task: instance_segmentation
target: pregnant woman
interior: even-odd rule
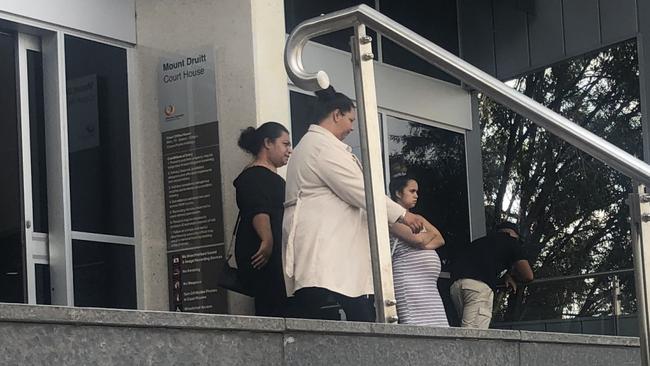
[[[423,230],[418,233],[413,233],[411,229],[405,225],[398,223],[390,225],[394,287],[396,296],[399,322],[405,324],[444,327],[449,327],[443,304],[437,288],[437,282],[441,269],[441,262],[435,249],[441,247],[445,243],[441,234],[432,224],[425,220]],[[408,210],[412,209],[416,205],[418,197],[418,184],[416,180],[407,176],[401,176],[393,179],[389,186],[392,199]]]

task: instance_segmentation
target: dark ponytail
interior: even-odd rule
[[[289,133],[287,129],[282,124],[275,122],[266,122],[256,129],[253,127],[249,127],[243,130],[242,131],[238,140],[238,146],[250,154],[254,156],[258,154],[264,143],[265,139],[273,141],[284,133]]]
[[[312,121],[316,123],[320,123],[323,120],[332,112],[338,109],[343,113],[351,111],[355,106],[351,99],[345,95],[336,91],[331,85],[328,88],[314,92],[318,98],[314,106]]]

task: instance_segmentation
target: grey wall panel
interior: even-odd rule
[[[467,60],[492,74],[496,68],[496,75],[501,79],[506,80],[534,69],[550,65],[636,36],[638,31],[637,6],[641,6],[646,0],[463,0],[459,0],[459,20],[461,56]],[[490,41],[488,34],[493,23],[494,42]],[[493,10],[491,15],[485,9],[491,4]],[[488,49],[490,45],[494,45],[494,50]],[[559,53],[562,46],[564,54]],[[494,64],[489,62],[493,58]]]
[[[533,12],[528,15],[528,23],[531,64],[532,67],[543,66],[564,57],[564,38],[562,12],[562,0],[536,0],[534,4]]]
[[[569,57],[582,54],[590,51],[599,48],[601,43],[600,34],[599,0],[563,0],[563,9],[565,36],[566,55]]]
[[[489,73],[495,76],[496,72],[494,49],[494,39],[492,17],[492,2],[484,0],[458,0],[458,6],[460,50],[461,57],[472,64]]]
[[[527,13],[519,9],[514,0],[496,0],[494,4],[495,49],[496,54],[497,74],[499,78],[507,76],[515,75],[528,69],[530,65],[527,22]]]
[[[637,32],[636,0],[600,0],[600,14],[602,43],[605,45],[624,40],[635,36]]]

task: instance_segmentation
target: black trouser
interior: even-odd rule
[[[376,318],[373,295],[368,295],[352,298],[323,288],[315,287],[309,287],[300,289],[296,291],[292,300],[292,315],[297,318],[331,320],[341,320],[336,308],[338,305],[342,308],[348,321],[370,322],[374,322]]]

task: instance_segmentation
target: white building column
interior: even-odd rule
[[[197,0],[189,1],[167,0],[136,0],[137,25],[137,44],[134,52],[133,73],[130,78],[132,116],[133,170],[136,240],[138,247],[137,259],[140,265],[138,284],[139,308],[168,311],[167,265],[161,139],[159,127],[157,69],[159,58],[164,54],[212,46],[216,47],[217,89],[219,119],[220,147],[225,239],[229,241],[236,217],[237,210],[232,182],[249,160],[248,156],[237,147],[237,139],[242,128],[272,120],[290,125],[288,91],[283,64],[284,30],[284,6],[282,0]],[[251,313],[252,305],[247,298],[232,295],[230,303],[232,313]]]

